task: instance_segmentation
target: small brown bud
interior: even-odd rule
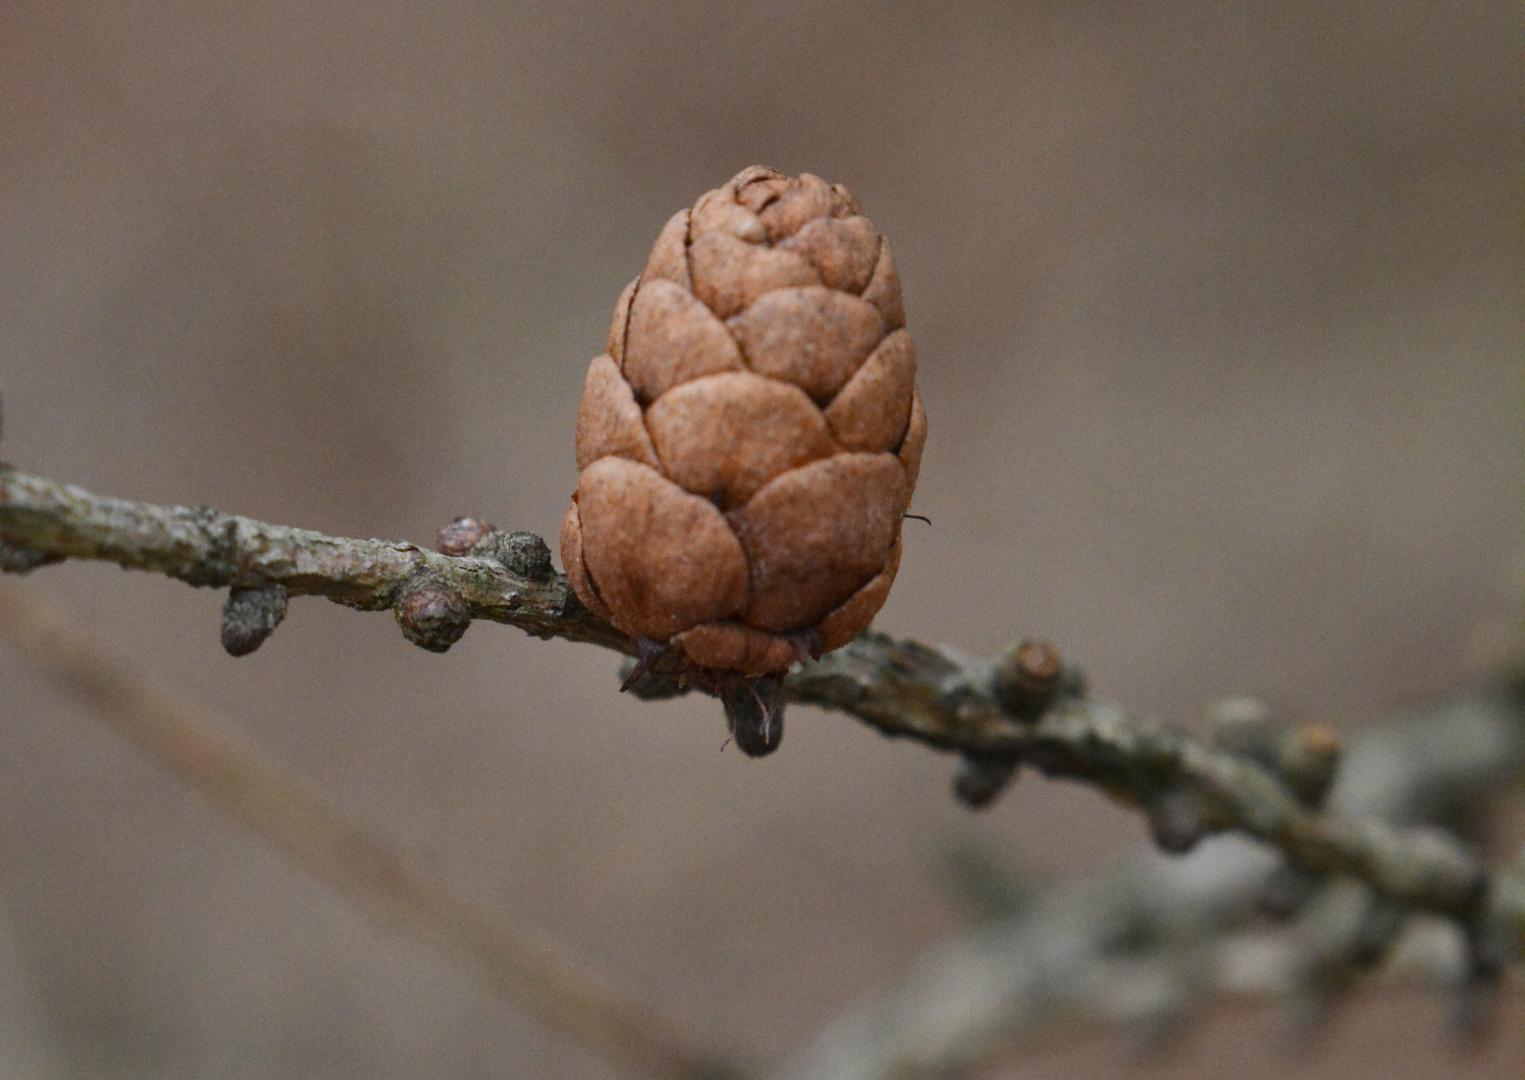
[[[954,779],[954,793],[959,800],[972,809],[983,809],[993,804],[1015,778],[1019,765],[1018,760],[1010,758],[1001,759],[960,757]]]
[[[1322,725],[1307,722],[1286,734],[1281,741],[1278,770],[1294,793],[1305,805],[1316,808],[1322,804],[1337,775],[1343,752],[1341,741],[1333,731]]]
[[[993,673],[992,691],[1002,706],[1015,716],[1022,718],[1036,718],[1051,704],[1059,689],[1063,671],[1057,651],[1048,641],[1028,640],[1005,652]]]
[[[396,605],[395,615],[405,637],[416,645],[433,652],[445,652],[462,637],[470,623],[470,618],[463,601],[455,591],[438,585],[426,584],[410,589]]]
[[[1207,834],[1197,797],[1188,789],[1174,788],[1157,797],[1147,808],[1147,819],[1153,840],[1160,849],[1168,854],[1186,854]]]
[[[498,534],[495,545],[479,544],[473,553],[488,554],[482,549],[490,547],[490,553],[508,570],[531,581],[549,581],[555,574],[550,549],[540,536],[527,532],[517,531],[504,535]]]
[[[436,539],[435,550],[442,554],[458,557],[469,555],[473,546],[494,530],[493,526],[470,517],[463,516],[456,519],[441,529]]]
[[[1254,698],[1238,697],[1218,701],[1208,709],[1209,740],[1214,747],[1253,761],[1279,777],[1299,801],[1312,808],[1320,807],[1336,777],[1343,752],[1339,738],[1330,728],[1314,723],[1306,723],[1290,729],[1274,724],[1269,707]]]
[[[915,384],[915,362],[890,249],[845,190],[808,174],[795,179],[754,166],[668,220],[640,277],[621,294],[603,354],[590,364],[577,417],[575,451],[580,480],[560,532],[566,578],[584,605],[630,635],[669,642],[696,667],[748,676],[780,674],[795,661],[806,639],[830,652],[861,632],[884,603],[899,565],[901,516],[908,508],[926,436],[926,419]]]
[[[779,747],[783,735],[784,709],[781,680],[774,676],[720,678],[717,688],[726,716],[728,728],[738,748],[751,757],[761,757],[772,753]]]
[[[234,657],[244,656],[256,650],[286,616],[288,602],[288,589],[280,583],[271,583],[254,588],[231,588],[223,608],[220,637],[224,649]]]

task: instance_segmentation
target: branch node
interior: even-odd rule
[[[433,550],[441,554],[454,557],[466,556],[472,554],[474,545],[495,532],[495,526],[468,516],[460,516],[439,530]]]
[[[222,646],[231,656],[238,657],[249,654],[258,649],[285,617],[288,605],[288,589],[280,583],[269,583],[255,588],[231,588],[223,608],[220,635]]]
[[[493,559],[512,573],[532,581],[545,582],[556,577],[550,550],[543,538],[532,533],[520,531],[504,534],[493,525],[471,517],[461,516],[441,529],[436,539],[435,551],[453,557],[473,556]]]
[[[1338,736],[1325,725],[1305,722],[1290,730],[1274,724],[1268,705],[1254,698],[1236,697],[1217,702],[1208,710],[1209,740],[1216,748],[1241,756],[1269,770],[1283,781],[1300,803],[1313,810],[1320,807],[1332,786],[1342,760],[1343,746]]]
[[[773,753],[781,743],[784,723],[784,703],[781,677],[768,675],[751,677],[737,676],[730,672],[713,672],[715,688],[724,708],[729,732],[742,752],[751,757],[761,757]]]
[[[64,561],[64,556],[0,542],[0,572],[23,575],[41,566],[53,564]]]
[[[992,805],[1016,777],[1020,762],[1018,758],[983,758],[960,756],[953,781],[953,793],[965,805],[971,809],[984,809]]]
[[[518,531],[505,534],[495,534],[496,542],[493,551],[487,552],[478,550],[472,553],[488,554],[511,572],[531,581],[546,582],[554,579],[555,573],[550,550],[543,538],[533,533]],[[486,546],[484,542],[478,548]]]
[[[1037,719],[1058,695],[1063,671],[1058,652],[1050,642],[1039,640],[1025,640],[1019,645],[1007,649],[997,663],[992,676],[992,693],[1004,709],[1019,719]]]
[[[464,602],[455,591],[436,584],[423,584],[409,589],[396,604],[395,615],[405,637],[415,644],[431,652],[445,652],[462,637],[471,621]]]
[[[1279,738],[1277,772],[1283,777],[1295,796],[1307,806],[1316,809],[1322,805],[1337,775],[1343,756],[1343,746],[1339,738],[1331,729],[1317,723],[1304,723]]]
[[[1157,846],[1166,853],[1180,855],[1189,852],[1207,833],[1198,796],[1186,787],[1172,787],[1155,797],[1147,807],[1146,815],[1152,838]]]

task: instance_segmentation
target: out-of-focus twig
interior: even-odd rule
[[[1458,1004],[1471,1001],[1478,977],[1468,933],[1451,920],[1383,920],[1371,889],[1346,875],[1304,880],[1299,896],[1287,897],[1287,865],[1273,849],[1224,835],[1177,859],[1142,851],[1077,879],[1018,894],[1014,911],[930,948],[899,985],[875,994],[835,1019],[813,1042],[774,1074],[774,1080],[902,1080],[958,1074],[1050,1029],[1110,1021],[1149,1036],[1228,999],[1282,999],[1308,1020],[1326,1014],[1332,993],[1375,968],[1359,985],[1412,983],[1451,993]],[[1375,727],[1352,740],[1330,801],[1350,815],[1415,825],[1449,820],[1507,792],[1525,761],[1525,726],[1519,694],[1509,691],[1454,694]],[[1493,946],[1517,958],[1525,944],[1525,854],[1523,850],[1495,882]],[[1267,923],[1269,902],[1279,893],[1283,924]]]
[[[1220,750],[1087,697],[1053,662],[1051,695],[1026,695],[1010,665],[972,661],[949,651],[868,632],[847,646],[790,674],[783,685],[789,699],[846,712],[884,732],[959,753],[980,766],[968,791],[982,799],[1014,762],[1028,763],[1048,774],[1086,781],[1147,812],[1163,846],[1182,851],[1207,833],[1232,829],[1269,843],[1311,871],[1353,875],[1402,908],[1441,913],[1471,924],[1479,919],[1488,895],[1486,874],[1472,855],[1442,833],[1409,834],[1381,821],[1319,811],[1286,778],[1241,754]],[[285,592],[252,608],[273,613],[260,630],[265,633],[284,610],[285,595],[321,595],[356,608],[393,609],[410,639],[435,650],[448,647],[474,618],[506,623],[540,636],[591,642],[635,656],[636,643],[585,610],[546,560],[529,565],[501,555],[448,556],[405,544],[338,538],[199,509],[157,506],[107,498],[0,465],[0,567],[20,571],[64,558],[102,559],[179,578],[192,584]]]
[[[491,991],[512,1000],[630,1070],[660,1080],[718,1080],[745,1076],[743,1069],[701,1048],[665,1019],[622,996],[532,932],[503,917],[475,909],[442,884],[415,872],[392,846],[343,819],[304,786],[278,773],[241,739],[196,710],[174,699],[142,674],[102,654],[94,643],[55,610],[14,585],[0,585],[0,634],[58,684],[87,701],[113,729],[147,751],[224,812],[295,857],[315,875],[367,913],[440,944],[472,970]]]

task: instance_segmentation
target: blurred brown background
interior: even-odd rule
[[[6,461],[109,494],[197,505],[341,533],[425,541],[460,512],[552,535],[574,481],[569,429],[587,360],[599,350],[613,301],[669,214],[752,162],[845,182],[897,247],[931,426],[927,455],[898,586],[877,625],[979,654],[1039,633],[1085,664],[1098,691],[1150,716],[1191,724],[1212,697],[1239,691],[1352,730],[1392,707],[1477,677],[1509,619],[1520,558],[1520,38],[1515,5],[1074,3],[330,3],[9,3],[0,8],[0,364]],[[407,646],[390,619],[303,600],[260,653],[235,663],[216,642],[220,595],[102,566],[69,565],[31,579],[124,654],[245,729],[268,752],[486,907],[519,913],[695,1029],[759,1053],[785,1053],[960,923],[939,882],[939,852],[973,838],[1035,875],[1064,875],[1141,841],[1141,823],[1094,792],[1027,778],[986,816],[961,811],[948,794],[949,760],[801,708],[777,757],[755,763],[728,749],[713,702],[643,705],[615,694],[614,657],[481,624],[444,658]],[[429,951],[371,926],[280,855],[227,823],[18,660],[0,651],[0,1058],[11,1077],[612,1077],[601,1060],[494,1000]],[[1205,1024],[1146,1075],[1519,1076],[1519,1032],[1469,1057],[1446,1043],[1436,1002],[1399,995],[1355,1008],[1304,1058],[1281,1057],[1277,1014],[1250,1010]],[[1105,1033],[1016,1057],[999,1076],[1070,1077],[1131,1068],[1126,1039]]]

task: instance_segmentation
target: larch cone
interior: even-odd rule
[[[698,670],[726,698],[747,695],[757,678],[781,675],[798,659],[840,648],[864,629],[886,600],[899,564],[901,523],[917,479],[926,428],[892,252],[845,188],[806,174],[793,178],[754,166],[670,218],[658,237],[644,269],[619,297],[604,353],[590,363],[576,424],[577,489],[562,523],[559,543],[568,580],[584,605],[632,636],[682,651],[686,670]]]

